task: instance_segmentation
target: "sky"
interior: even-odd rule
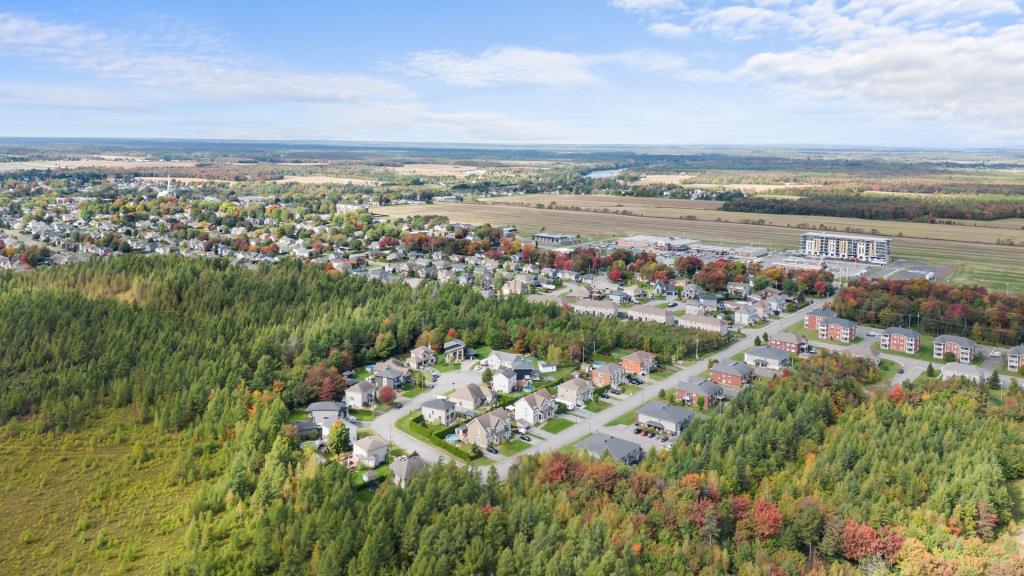
[[[545,144],[898,146],[902,147],[1024,147],[1024,0],[705,0],[389,1],[275,2],[219,0],[165,2],[0,0],[0,137],[121,137]]]

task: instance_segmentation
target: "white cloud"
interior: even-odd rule
[[[788,25],[793,18],[785,12],[754,6],[730,6],[703,14],[693,20],[694,27],[722,38],[736,40],[750,39]]]
[[[415,76],[435,78],[452,85],[471,87],[490,87],[502,85],[525,85],[559,89],[571,89],[604,84],[605,80],[597,73],[600,67],[617,66],[656,73],[677,78],[706,79],[712,77],[705,71],[693,69],[685,58],[675,53],[655,50],[637,50],[600,54],[577,54],[512,46],[489,48],[477,56],[469,56],[449,51],[416,52],[406,63],[405,70]]]
[[[684,3],[680,0],[611,0],[611,5],[617,8],[633,12],[647,12],[665,10],[678,10],[684,8]]]
[[[689,36],[692,31],[690,27],[667,22],[658,22],[648,26],[647,30],[654,35],[666,38],[681,38]]]
[[[416,53],[409,60],[406,69],[415,74],[437,78],[449,84],[473,87],[484,87],[505,84],[522,84],[562,88],[568,88],[598,83],[599,79],[590,70],[591,63],[585,58],[566,52],[541,50],[513,46],[490,48],[477,56],[466,56],[452,51],[433,51]]]
[[[174,46],[155,45],[133,38],[115,36],[79,25],[53,24],[26,17],[0,13],[0,51],[7,57],[17,57],[94,73],[105,78],[126,80],[142,86],[174,87],[212,98],[253,99],[291,101],[329,101],[374,98],[408,99],[413,95],[398,84],[377,78],[358,74],[340,75],[316,75],[293,73],[259,65],[235,54],[198,50],[194,42],[189,52],[179,50]]]

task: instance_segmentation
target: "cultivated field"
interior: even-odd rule
[[[331,184],[354,185],[377,185],[377,181],[361,178],[341,177],[321,175],[301,176],[295,175],[285,177],[278,181],[282,183],[317,184]]]
[[[435,177],[442,177],[447,176],[462,177],[479,170],[480,168],[469,166],[450,164],[422,163],[411,163],[396,167],[387,168],[399,174],[408,175],[417,175]]]
[[[1011,240],[1024,243],[1024,227],[1003,224],[1001,220],[991,222],[975,221],[965,226],[944,224],[914,223],[821,216],[760,214],[716,210],[721,206],[721,202],[591,195],[527,195],[487,199],[488,202],[518,204],[534,207],[538,204],[575,208],[590,211],[608,211],[663,218],[707,220],[743,224],[758,224],[788,228],[824,226],[832,230],[859,233],[874,233],[896,237],[931,238],[941,240],[955,239],[963,241],[996,244],[998,240]]]
[[[115,160],[101,159],[64,160],[48,161],[0,162],[0,172],[8,172],[37,169],[88,168],[123,169],[179,168],[184,167],[193,167],[197,163],[188,161],[165,161],[135,160]]]
[[[545,209],[533,207],[539,200],[572,199],[586,206],[587,202],[606,203],[606,199],[599,197],[572,197],[544,196],[531,198],[528,206],[514,206],[504,202],[393,206],[377,208],[377,212],[391,216],[434,214],[447,216],[454,222],[474,224],[515,225],[525,234],[541,230],[578,234],[590,239],[606,239],[636,234],[672,235],[723,244],[742,245],[751,244],[777,249],[797,249],[800,234],[806,230],[795,224],[759,224],[730,221],[725,218],[759,220],[761,215],[730,213],[711,209],[679,208],[676,201],[616,197],[632,215],[586,211]],[[861,221],[845,219],[824,219],[832,222],[849,223],[867,222],[875,228],[885,224],[911,227],[926,237],[894,237],[894,257],[945,265],[953,269],[955,280],[965,282],[978,281],[998,290],[1024,291],[1024,247],[954,240],[948,238],[963,238],[975,228],[966,226],[919,224],[914,225],[877,221]],[[811,222],[810,217],[785,217],[804,222]],[[525,197],[501,198],[501,200],[521,200]]]

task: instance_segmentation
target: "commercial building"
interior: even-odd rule
[[[607,454],[613,459],[631,465],[639,463],[643,457],[643,449],[639,444],[600,432],[595,432],[577,443],[577,447],[587,452],[596,458],[600,458]]]
[[[663,251],[676,252],[686,251],[697,242],[693,240],[674,237],[670,237],[647,235],[636,235],[617,240],[616,244],[620,247],[625,248],[647,251],[654,251],[659,252]]]
[[[661,402],[653,402],[637,410],[636,423],[664,430],[672,434],[680,432],[692,422],[694,415],[689,409],[674,406]]]
[[[829,232],[809,232],[801,235],[801,254],[810,257],[827,258],[884,264],[889,262],[891,253],[891,239],[886,237],[858,235]]]
[[[555,245],[566,245],[575,243],[578,237],[576,235],[549,233],[537,233],[532,235],[532,239],[536,244]]]

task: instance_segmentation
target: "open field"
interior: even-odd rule
[[[541,230],[578,234],[588,238],[611,238],[637,234],[670,235],[726,244],[753,244],[776,249],[797,249],[800,234],[806,230],[790,224],[764,224],[718,221],[718,214],[746,218],[753,222],[751,215],[694,209],[646,207],[650,215],[630,215],[581,211],[541,209],[533,207],[504,205],[496,203],[454,203],[429,206],[415,205],[393,206],[377,208],[377,212],[390,216],[405,216],[431,214],[447,216],[453,221],[472,224],[517,225],[523,234]],[[931,224],[904,224],[889,222],[871,222],[877,225],[903,226],[910,230],[927,233],[930,237],[916,238],[908,237],[894,238],[894,258],[904,258],[945,265],[954,269],[954,280],[964,282],[978,281],[996,290],[1005,290],[1009,282],[1011,291],[1024,292],[1024,251],[1021,247],[952,240],[947,238],[965,238],[974,227]],[[675,214],[684,209],[697,219],[686,219]],[[630,204],[628,210],[635,213],[646,209],[642,206]],[[987,278],[986,274],[997,274],[1002,282]],[[556,196],[543,196],[534,200],[560,198]],[[623,205],[637,199],[621,198]],[[834,222],[851,220],[826,218]],[[796,217],[807,222],[811,217]]]
[[[576,208],[592,211],[625,211],[633,215],[665,218],[709,220],[734,223],[757,224],[780,227],[799,227],[816,228],[823,225],[830,230],[922,238],[946,239],[953,238],[967,242],[994,243],[1000,239],[1010,239],[1016,242],[1024,242],[1024,229],[1014,229],[1004,226],[988,226],[986,222],[972,222],[971,226],[923,223],[914,223],[821,216],[761,214],[717,210],[721,203],[708,201],[590,195],[526,195],[520,196],[492,198],[487,202],[522,204],[529,206],[539,204]]]
[[[399,174],[408,175],[418,175],[434,177],[451,176],[458,177],[462,177],[479,170],[480,168],[469,166],[453,164],[419,163],[410,163],[395,167],[389,167],[387,168]]]
[[[63,160],[47,161],[0,162],[0,172],[9,172],[23,170],[41,169],[78,168],[134,169],[165,168],[192,167],[197,163],[189,161],[166,161],[136,160],[114,160],[101,158],[97,159]]]
[[[307,176],[291,175],[283,178],[278,182],[285,183],[314,184],[332,184],[355,185],[375,185],[379,183],[369,179],[320,175],[311,175]]]
[[[0,528],[0,562],[4,574],[160,574],[165,561],[182,553],[188,503],[199,482],[184,486],[173,482],[180,439],[145,426],[136,426],[127,410],[109,413],[99,423],[81,431],[42,435],[23,430],[17,422],[0,429],[0,508],[5,512]]]

